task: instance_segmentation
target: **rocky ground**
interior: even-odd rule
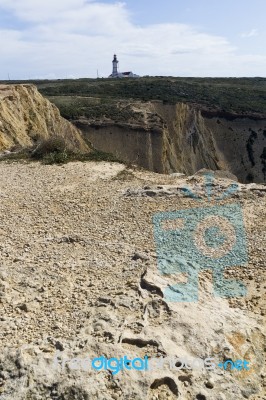
[[[221,201],[219,205],[239,204],[243,211],[249,260],[244,267],[231,267],[226,270],[226,277],[237,278],[247,285],[247,296],[240,298],[213,297],[211,270],[202,270],[199,274],[199,300],[194,302],[170,302],[165,298],[164,289],[180,277],[159,274],[152,220],[157,212],[185,210],[197,207],[208,207],[218,205],[214,198],[209,203],[205,196],[204,176],[187,177],[180,175],[165,176],[135,169],[128,169],[123,164],[107,163],[72,163],[62,166],[48,166],[37,163],[15,162],[0,162],[0,305],[1,309],[0,396],[0,400],[85,400],[90,399],[169,400],[178,398],[184,400],[212,400],[265,399],[265,245],[266,195],[265,186],[252,184],[239,186],[239,190]],[[164,367],[146,371],[125,370],[115,374],[108,370],[97,371],[67,362],[62,366],[59,360],[93,358],[103,355],[107,358],[127,356],[131,359],[135,357],[192,360],[211,357],[218,361],[245,359],[250,363],[250,371],[197,368],[165,362]],[[214,182],[213,193],[219,197],[232,184],[230,180],[217,176]],[[201,197],[201,203],[188,190],[188,186]]]

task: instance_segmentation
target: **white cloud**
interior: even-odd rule
[[[0,0],[0,5],[3,9],[12,11],[16,16],[26,21],[36,22],[41,21],[51,20],[58,19],[61,13],[63,13],[69,10],[82,9],[86,4],[86,0],[11,0]]]
[[[139,26],[133,24],[125,4],[121,3],[106,4],[96,1],[72,0],[0,0],[0,7],[12,13],[16,19],[23,23],[23,29],[17,30],[0,30],[0,44],[1,52],[0,79],[6,79],[8,72],[12,78],[46,77],[51,76],[61,78],[72,76],[77,77],[95,77],[98,68],[101,75],[106,76],[110,75],[112,58],[114,51],[118,54],[121,70],[131,70],[142,75],[216,76],[261,75],[261,71],[266,70],[266,57],[252,56],[237,56],[237,49],[230,44],[226,38],[212,35],[201,32],[191,26],[183,24],[162,24]]]
[[[259,35],[259,33],[258,29],[253,29],[248,32],[244,33],[241,34],[242,39],[243,38],[246,38],[255,37]]]

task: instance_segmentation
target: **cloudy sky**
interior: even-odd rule
[[[112,54],[117,53],[120,64],[120,71],[132,70],[139,75],[204,76],[266,76],[266,0],[131,0],[120,2],[109,0],[96,1],[90,0],[0,0],[0,79],[15,79],[96,77],[98,69],[100,76],[108,76],[111,72]]]

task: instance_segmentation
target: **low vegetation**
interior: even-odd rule
[[[130,119],[129,111],[118,109],[115,104],[120,100],[126,100],[130,99],[146,101],[153,100],[160,100],[166,103],[186,102],[196,104],[207,109],[242,114],[266,115],[266,78],[188,78],[166,77],[145,77],[137,79],[102,79],[50,80],[25,81],[25,83],[32,83],[36,85],[41,93],[55,103],[66,118],[71,119],[81,116],[88,116],[94,118],[105,116],[115,118],[118,113],[121,119]],[[5,83],[23,83],[22,81],[16,82],[9,81]]]
[[[102,98],[104,99],[96,98],[85,97],[75,96],[53,96],[48,98],[52,102],[60,109],[60,113],[64,118],[72,120],[80,117],[84,117],[90,119],[97,120],[105,118],[106,119],[110,119],[114,121],[124,122],[135,121],[139,116],[138,114],[133,112],[130,107],[126,103],[117,101],[109,98]]]
[[[60,137],[55,136],[48,139],[40,141],[36,146],[27,149],[23,149],[0,156],[0,161],[10,161],[10,162],[18,160],[31,161],[40,161],[44,164],[50,165],[53,164],[64,164],[68,162],[75,161],[97,161],[120,162],[114,155],[93,149],[89,153],[85,153],[75,152],[68,147],[64,139]]]

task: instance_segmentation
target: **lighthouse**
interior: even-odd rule
[[[111,78],[135,78],[140,77],[132,72],[118,72],[118,66],[119,60],[118,62],[117,56],[115,53],[114,56],[112,63],[113,65],[113,69],[112,74],[108,77]]]
[[[117,56],[118,55],[114,54],[114,58],[112,64],[113,62],[113,69],[112,76],[114,77],[118,76],[118,65],[119,61],[117,60]]]

